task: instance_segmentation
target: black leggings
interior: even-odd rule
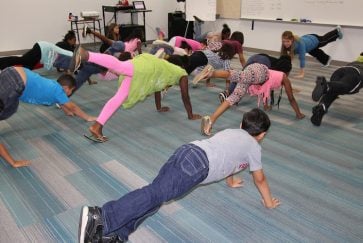
[[[0,70],[2,70],[8,67],[17,65],[21,65],[24,67],[32,70],[38,64],[41,59],[41,51],[40,47],[36,42],[33,47],[27,52],[21,56],[20,57],[16,56],[12,56],[4,57],[0,58]]]
[[[325,105],[326,111],[333,102],[337,99],[339,95],[352,94],[359,92],[360,88],[362,88],[362,82],[361,77],[359,73],[355,68],[351,67],[343,67],[338,69],[333,73],[331,77],[330,82],[328,82],[328,90],[326,94],[324,94],[320,102],[320,103]]]
[[[322,50],[320,48],[326,45],[331,42],[336,41],[336,40],[339,36],[338,31],[339,30],[335,29],[331,31],[322,36],[321,36],[314,34],[313,35],[317,37],[319,42],[318,46],[314,49],[309,52],[310,55],[314,57],[321,63],[325,65],[328,63],[330,56],[328,55]]]
[[[194,71],[197,67],[204,66],[208,64],[208,60],[206,56],[203,52],[199,51],[195,51],[189,58],[189,64],[187,68],[186,69],[187,73],[189,74]]]

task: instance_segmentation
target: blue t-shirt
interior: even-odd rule
[[[295,42],[294,53],[299,55],[300,64],[300,68],[304,68],[305,66],[305,55],[314,49],[318,47],[319,43],[319,42],[318,38],[314,35],[302,35],[299,40]]]
[[[56,103],[62,105],[70,101],[66,94],[61,85],[55,81],[50,79],[45,78],[34,72],[24,67],[24,69],[26,76],[26,84],[23,93],[20,97],[20,101],[27,103],[35,104],[48,105],[53,105]]]

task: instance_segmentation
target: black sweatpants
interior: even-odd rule
[[[193,53],[189,58],[189,64],[186,70],[188,74],[192,73],[197,67],[204,66],[208,64],[208,60],[206,56],[203,52],[199,51],[195,51],[197,52],[193,52]]]
[[[342,67],[338,69],[333,73],[331,77],[330,82],[328,82],[328,90],[326,94],[324,94],[319,104],[324,104],[326,109],[327,110],[333,102],[337,99],[339,95],[354,94],[359,92],[363,85],[363,80],[362,82],[361,76],[359,72],[355,67]]]
[[[31,70],[34,69],[34,68],[41,59],[41,51],[40,47],[36,42],[33,47],[27,52],[21,56],[12,56],[4,57],[0,58],[0,70],[2,70],[6,68],[11,66],[22,65],[22,66]]]
[[[336,41],[339,36],[338,34],[338,30],[336,29],[335,29],[331,31],[322,36],[321,36],[314,34],[313,35],[317,37],[319,41],[319,43],[317,47],[309,52],[310,55],[314,57],[321,63],[324,65],[325,65],[328,63],[330,56],[328,55],[321,49],[320,48],[325,46],[326,45],[331,42]]]

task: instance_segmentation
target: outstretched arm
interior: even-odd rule
[[[293,95],[292,87],[291,82],[285,74],[284,73],[282,83],[285,88],[286,93],[291,106],[295,112],[296,113],[296,117],[297,119],[301,119],[305,117],[306,116],[302,113],[301,112],[297,103]]]
[[[185,109],[186,109],[188,117],[188,119],[193,120],[200,119],[201,117],[201,115],[197,114],[193,114],[192,110],[192,106],[190,100],[188,86],[188,78],[187,76],[183,76],[180,80],[179,83],[181,94]]]
[[[246,61],[244,57],[243,53],[240,53],[238,54],[240,62],[243,68],[246,64]]]
[[[30,161],[26,160],[14,160],[12,156],[11,156],[6,148],[3,144],[0,144],[0,156],[6,160],[12,167],[16,168],[28,166],[30,163]]]
[[[65,108],[64,111],[66,114],[71,116],[75,115],[85,120],[91,122],[89,121],[94,121],[98,118],[89,115],[86,113],[78,106],[73,102],[71,101],[68,102],[62,105],[62,108]]]
[[[161,92],[159,91],[154,93],[155,98],[155,102],[156,108],[158,112],[166,112],[170,110],[169,107],[165,107],[167,106],[163,107],[161,105]]]
[[[267,180],[262,169],[255,171],[252,172],[252,175],[254,182],[262,197],[262,201],[263,205],[267,208],[275,208],[280,205],[280,201],[277,199],[272,197],[269,186],[267,182]]]

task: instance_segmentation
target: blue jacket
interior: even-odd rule
[[[305,57],[306,53],[308,53],[312,50],[318,47],[319,43],[319,42],[318,38],[314,35],[304,35],[300,37],[298,41],[295,41],[294,45],[294,53],[295,55],[299,55],[300,64],[300,68],[304,68],[305,66]]]

